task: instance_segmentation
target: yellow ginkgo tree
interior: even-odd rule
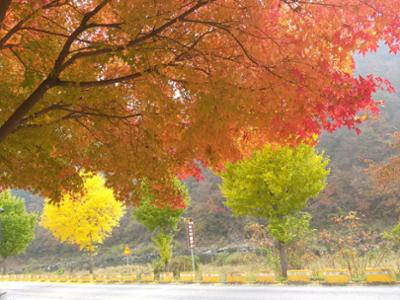
[[[60,202],[54,205],[50,199],[46,199],[44,208],[40,224],[51,232],[56,239],[63,243],[67,243],[79,246],[80,250],[88,252],[90,259],[89,270],[93,275],[93,257],[96,252],[97,246],[103,243],[105,239],[111,235],[113,228],[119,225],[119,222],[124,213],[125,209],[124,205],[115,198],[113,190],[105,186],[105,179],[98,175],[94,175],[90,174],[81,174],[84,182],[82,191],[71,193],[64,193]]]

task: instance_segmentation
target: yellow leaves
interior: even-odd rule
[[[353,58],[352,53],[351,53],[347,55],[341,62],[339,69],[344,72],[348,74],[353,75],[354,67],[354,62]]]
[[[84,174],[80,174],[84,181],[83,190],[79,193],[65,193],[62,197],[61,202],[57,205],[50,204],[49,199],[46,200],[40,224],[51,232],[60,242],[78,245],[80,249],[90,252],[94,252],[97,245],[102,244],[107,237],[111,234],[113,228],[117,227],[125,209],[122,203],[115,199],[113,190],[105,186],[105,181],[100,175]]]

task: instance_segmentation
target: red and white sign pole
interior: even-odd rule
[[[189,247],[191,251],[192,265],[192,269],[193,273],[195,273],[195,269],[194,250],[195,245],[194,238],[194,229],[193,222],[192,218],[187,218],[186,221],[186,227],[187,237],[188,247]]]

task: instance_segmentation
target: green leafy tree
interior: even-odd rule
[[[317,153],[313,147],[305,144],[301,144],[295,147],[274,145],[267,144],[261,151],[254,152],[252,156],[247,159],[226,165],[226,170],[221,174],[223,182],[220,188],[227,199],[225,203],[236,216],[252,216],[265,219],[268,224],[268,231],[275,238],[279,250],[282,275],[286,278],[288,265],[286,251],[287,244],[295,238],[309,226],[309,216],[302,214],[299,218],[298,213],[305,207],[309,199],[318,195],[326,185],[326,178],[329,172],[327,168],[328,159]]]
[[[179,202],[186,204],[182,207],[159,206],[154,196],[154,192],[146,183],[142,183],[140,193],[140,205],[134,209],[133,214],[134,218],[139,222],[144,225],[147,229],[153,233],[152,240],[158,251],[161,259],[157,265],[159,269],[166,269],[172,256],[172,246],[173,238],[185,209],[190,202],[190,198],[187,188],[179,180],[175,179],[174,184],[175,196],[182,199]]]
[[[5,262],[8,257],[23,253],[34,238],[34,233],[36,218],[35,214],[26,212],[23,200],[14,196],[9,191],[0,192],[0,207],[4,210],[0,215],[0,254],[3,260],[4,268],[5,273]]]

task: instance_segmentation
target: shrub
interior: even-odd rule
[[[156,279],[159,279],[159,276],[162,271],[163,273],[165,269],[165,265],[164,263],[161,259],[157,259],[152,262],[153,271]]]
[[[192,271],[192,261],[191,256],[177,256],[172,258],[169,264],[168,269],[170,272],[173,272],[174,276],[178,276],[179,273],[184,272],[188,272]],[[199,259],[196,255],[195,258],[195,270],[198,271],[199,267]]]
[[[58,269],[57,269],[55,273],[57,275],[63,275],[65,273],[65,269],[62,267]]]

